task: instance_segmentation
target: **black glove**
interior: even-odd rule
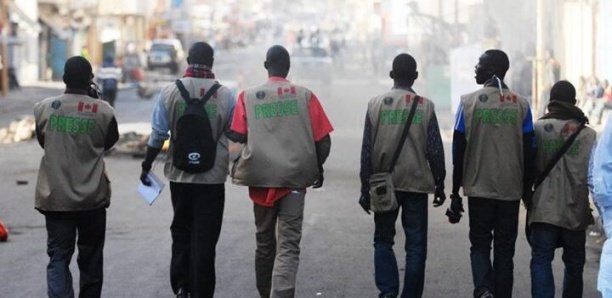
[[[148,146],[146,148],[145,160],[144,160],[141,165],[142,169],[140,177],[140,181],[145,185],[149,186],[152,184],[151,183],[147,177],[147,176],[150,171],[152,167],[152,164],[156,157],[159,153],[161,150],[161,148],[155,148]]]
[[[318,178],[314,182],[312,186],[313,189],[316,189],[322,187],[324,181],[324,177],[323,172],[322,170],[319,174]]]
[[[142,169],[141,171],[140,180],[144,185],[149,186],[151,185],[151,183],[148,178],[147,176],[151,169],[151,164],[147,164],[146,161],[143,161],[141,165]]]
[[[446,199],[446,195],[445,195],[443,187],[436,187],[435,193],[434,195],[433,206],[436,207],[443,205]]]
[[[370,214],[370,197],[368,193],[368,195],[364,195],[362,194],[359,199],[359,201],[358,201],[360,205],[367,214]]]
[[[447,217],[448,215],[449,222],[452,224],[458,223],[460,220],[464,211],[461,196],[455,193],[454,193],[450,195],[451,201],[451,206],[447,209],[446,214]]]

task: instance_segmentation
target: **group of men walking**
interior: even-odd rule
[[[225,183],[228,171],[234,184],[248,186],[255,220],[257,248],[255,254],[256,289],[261,297],[294,297],[299,256],[306,188],[323,186],[324,177],[323,165],[329,155],[333,128],[315,93],[286,79],[290,68],[290,54],[281,46],[271,46],[266,55],[267,83],[240,92],[236,99],[228,88],[219,84],[213,71],[214,51],[206,42],[196,42],[190,47],[185,76],[162,89],[152,115],[152,130],[139,180],[149,185],[149,172],[166,139],[171,141],[163,172],[169,181],[173,209],[170,284],[177,297],[214,297],[215,282],[215,252],[221,229],[225,200]],[[587,119],[575,106],[575,91],[570,83],[562,80],[552,87],[549,113],[534,124],[527,99],[509,90],[503,81],[510,62],[501,50],[487,50],[480,58],[475,70],[477,83],[484,87],[462,97],[457,114],[453,140],[453,183],[447,215],[451,223],[459,222],[464,211],[459,189],[468,197],[470,251],[475,297],[512,297],[513,260],[521,198],[528,210],[529,238],[532,248],[532,294],[536,297],[551,297],[554,293],[551,264],[555,248],[563,246],[565,267],[564,297],[581,297],[586,226],[593,222],[589,211],[587,175],[596,132],[585,126]],[[67,60],[64,78],[66,94],[46,99],[35,105],[37,139],[44,150],[36,190],[36,209],[45,215],[48,238],[47,284],[49,297],[74,297],[69,266],[76,243],[79,249],[80,297],[100,297],[102,285],[102,256],[106,224],[105,209],[109,206],[111,192],[102,155],[119,139],[112,107],[90,87],[93,77],[90,62],[79,56]],[[406,261],[402,297],[422,297],[427,249],[428,194],[434,194],[434,207],[442,206],[447,198],[443,186],[446,175],[443,144],[433,103],[411,89],[418,76],[416,59],[405,53],[394,58],[390,76],[394,82],[393,88],[368,102],[361,153],[361,207],[367,212],[374,211],[374,276],[380,297],[400,297],[399,269],[393,250],[396,222],[400,209],[405,238]],[[196,145],[182,155],[186,135],[191,137],[187,118],[207,120],[204,139],[213,143],[202,145],[210,160],[210,167],[200,168],[206,161],[199,149],[200,139],[192,139]],[[230,154],[232,143],[241,144],[230,170]],[[383,185],[374,183],[382,173]],[[493,262],[490,256],[493,242]]]

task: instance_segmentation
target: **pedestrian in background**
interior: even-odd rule
[[[608,115],[601,136],[590,160],[588,181],[592,196],[602,220],[606,237],[601,254],[597,284],[597,288],[601,293],[604,298],[612,298],[612,239],[612,200],[612,116]]]
[[[254,204],[254,212],[257,244],[255,260],[256,284],[260,297],[294,297],[296,277],[298,268],[306,187],[320,188],[323,183],[323,164],[330,152],[331,140],[329,135],[333,129],[318,99],[312,91],[289,82],[286,78],[290,68],[290,58],[286,49],[276,44],[267,51],[264,67],[268,70],[268,81],[262,85],[242,91],[239,95],[231,127],[231,140],[245,144],[233,167],[231,175],[234,184],[249,186],[249,195]]]
[[[98,71],[96,75],[96,79],[98,83],[101,88],[102,94],[102,99],[106,100],[110,105],[114,107],[114,105],[118,90],[118,85],[121,80],[121,76],[122,72],[121,68],[117,67],[114,62],[114,58],[108,54],[104,59],[102,66]]]
[[[452,202],[447,214],[452,224],[460,220],[463,210],[459,189],[463,187],[464,195],[468,195],[470,254],[474,288],[474,297],[512,297],[513,277],[513,259],[518,226],[519,202],[530,179],[535,152],[534,132],[532,114],[527,100],[519,95],[509,90],[503,80],[509,66],[509,59],[502,50],[487,50],[480,57],[478,63],[475,67],[476,83],[484,87],[461,98],[455,122],[453,141],[453,185],[451,197]],[[494,246],[493,264],[490,257],[492,241]]]
[[[142,164],[141,180],[145,185],[150,183],[147,176],[152,167],[153,162],[160,151],[164,142],[172,135],[164,169],[165,176],[170,182],[171,199],[174,213],[170,229],[172,236],[172,254],[170,268],[170,280],[172,288],[177,297],[213,297],[216,283],[215,264],[216,246],[221,230],[225,199],[224,183],[227,177],[229,161],[228,141],[224,134],[229,126],[235,102],[230,89],[221,85],[209,98],[203,107],[208,116],[211,133],[214,139],[210,145],[215,149],[213,167],[203,172],[190,172],[176,166],[175,153],[179,135],[187,132],[178,131],[178,123],[189,108],[179,86],[182,85],[190,98],[199,98],[218,85],[213,72],[214,52],[212,47],[204,42],[196,42],[191,46],[187,59],[189,65],[183,78],[165,87],[161,91],[152,116],[152,132],[149,139],[145,159]],[[202,127],[193,129],[202,131],[206,128]],[[197,139],[190,142],[196,143]]]
[[[434,207],[442,205],[445,199],[444,188],[445,170],[444,151],[433,103],[429,100],[416,94],[412,87],[418,75],[416,62],[412,56],[402,53],[394,58],[390,77],[395,82],[392,89],[370,100],[366,115],[361,154],[361,196],[359,202],[363,209],[370,214],[370,177],[375,173],[386,172],[390,167],[398,205],[402,210],[401,220],[405,235],[405,267],[404,284],[401,297],[421,297],[423,292],[427,246],[428,211],[427,200],[428,193],[434,193]],[[374,252],[375,280],[380,296],[386,298],[399,297],[399,274],[397,262],[393,250],[396,222],[400,208],[385,212],[375,212]],[[407,137],[401,137],[409,118],[413,104],[415,109]],[[390,158],[399,153],[396,164]],[[405,142],[398,153],[398,143]]]
[[[586,228],[593,223],[588,196],[587,178],[589,161],[596,138],[595,130],[585,126],[589,120],[576,105],[576,91],[573,85],[567,81],[559,81],[552,86],[550,93],[550,101],[547,113],[535,123],[535,133],[538,149],[535,162],[536,189],[528,206],[529,241],[532,249],[531,267],[531,288],[533,297],[553,297],[555,292],[553,273],[551,263],[554,258],[555,249],[559,247],[563,248],[562,258],[565,266],[563,288],[563,297],[582,297],[583,289],[582,275],[585,259]],[[567,141],[569,147],[564,146]]]
[[[93,76],[92,68],[89,62],[81,56],[76,56],[66,60],[63,78],[66,88],[64,95],[47,98],[35,104],[34,109],[36,134],[38,141],[44,151],[39,170],[35,198],[35,208],[45,216],[47,235],[47,253],[50,259],[47,269],[47,289],[49,297],[73,297],[72,278],[69,267],[76,243],[78,248],[77,261],[80,273],[80,297],[100,297],[103,283],[103,251],[106,227],[106,209],[110,205],[111,190],[103,158],[104,152],[110,149],[118,139],[117,123],[111,106],[100,99],[90,97],[98,94],[91,88]]]

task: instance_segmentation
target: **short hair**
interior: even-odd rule
[[[401,53],[395,57],[392,63],[392,68],[394,79],[415,79],[414,75],[415,75],[417,67],[416,60],[410,55],[406,53]]]
[[[266,60],[269,66],[272,67],[289,68],[290,64],[290,57],[288,51],[283,46],[279,45],[274,45],[267,50],[266,56]]]
[[[204,42],[194,42],[191,46],[188,52],[188,64],[202,64],[207,66],[212,67],[213,62],[214,58],[214,51],[212,47],[208,43]]]
[[[501,50],[497,49],[492,49],[485,51],[485,53],[486,54],[492,59],[490,59],[491,65],[494,69],[495,74],[503,77],[508,70],[509,68],[509,59],[506,53]]]
[[[73,89],[84,89],[88,88],[93,77],[92,67],[89,61],[85,58],[81,56],[74,56],[66,60],[64,67],[64,71],[63,80],[67,87]]]
[[[576,100],[576,91],[574,86],[570,82],[565,80],[562,80],[555,83],[552,87],[550,93],[550,101],[561,101],[573,104],[575,104]]]

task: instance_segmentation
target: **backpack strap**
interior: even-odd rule
[[[182,97],[188,104],[195,101],[199,101],[199,105],[204,105],[214,94],[221,86],[218,82],[214,82],[216,83],[205,93],[203,97],[199,99],[195,98],[191,98],[189,93],[186,89],[184,85],[181,81],[177,79],[175,83]]]
[[[402,132],[400,140],[392,158],[389,170],[388,171],[389,173],[393,172],[393,169],[398,159],[403,147],[405,141],[408,135],[409,131],[411,125],[417,108],[418,102],[422,98],[417,94],[414,99],[408,116],[407,121]]]
[[[201,100],[203,105],[212,97],[221,86],[222,85],[217,82],[214,82],[216,83],[212,86],[211,87],[200,100]]]
[[[192,102],[191,101],[191,98],[189,93],[186,89],[184,85],[181,81],[177,79],[175,82],[175,84],[177,87],[183,99],[188,103]]]

